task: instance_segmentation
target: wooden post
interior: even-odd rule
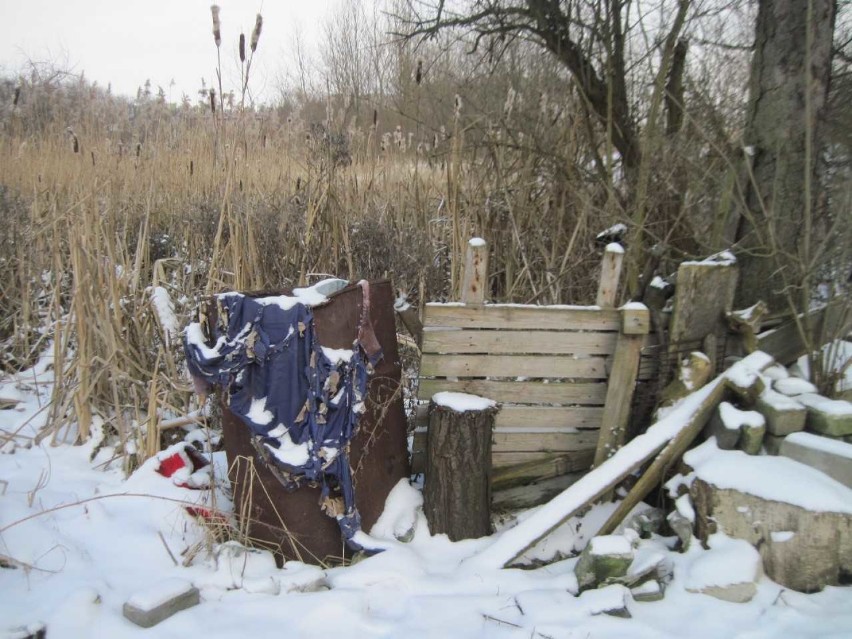
[[[638,373],[642,345],[650,329],[650,312],[642,303],[631,303],[623,307],[622,328],[619,334],[612,366],[609,376],[607,390],[594,466],[598,467],[624,444],[634,389]]]
[[[490,513],[491,499],[491,465],[492,433],[497,408],[494,402],[473,396],[454,393],[437,393],[431,402],[424,490],[424,511],[432,534],[446,533],[452,541],[486,536],[491,533]],[[442,397],[450,395],[473,399],[471,407],[460,412],[453,407],[442,402]]]
[[[725,316],[732,308],[738,276],[738,269],[734,261],[716,261],[710,259],[698,262],[683,262],[678,269],[674,308],[670,326],[670,341],[674,350],[680,342],[701,341],[710,333],[724,335],[727,330]]]
[[[624,250],[620,244],[614,242],[607,245],[602,263],[601,273],[596,300],[596,305],[602,308],[611,308],[615,306],[618,287],[624,254]]]
[[[486,300],[486,293],[488,281],[488,249],[486,241],[481,238],[471,238],[468,243],[462,286],[461,301],[466,304],[483,304]]]

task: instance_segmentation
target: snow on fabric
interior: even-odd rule
[[[359,414],[363,412],[369,368],[382,354],[376,352],[369,362],[357,342],[351,351],[324,349],[317,341],[310,306],[326,301],[325,296],[313,289],[295,289],[293,296],[248,297],[238,293],[227,293],[216,296],[217,320],[206,340],[202,327],[195,322],[188,327],[184,344],[189,370],[193,377],[209,385],[227,389],[229,409],[250,429],[259,458],[280,470],[275,474],[289,490],[307,482],[319,482],[324,499],[334,497],[338,488],[342,495],[344,512],[336,517],[342,531],[349,541],[360,527],[348,454],[348,444],[357,432]]]

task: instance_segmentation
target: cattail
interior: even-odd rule
[[[189,169],[189,173],[191,177],[193,176],[194,172],[194,161],[192,160],[190,160]]]
[[[142,146],[141,142],[137,142],[136,144],[135,153],[137,158],[139,158],[141,154],[141,150]]]
[[[239,56],[241,63],[244,63],[246,59],[245,44],[245,36],[242,32],[239,37]]]
[[[378,115],[377,109],[374,109],[373,114],[373,127],[375,128],[377,127]]]
[[[251,37],[250,48],[253,54],[255,52],[257,47],[260,34],[261,34],[263,21],[261,14],[258,13],[256,17],[256,21],[254,29]]]
[[[72,140],[72,147],[75,154],[80,152],[80,147],[78,139],[73,129],[70,126],[66,128],[66,132],[71,136]]]
[[[420,85],[422,81],[423,73],[422,64],[422,60],[418,60],[415,76],[416,85]]]
[[[209,99],[210,103],[211,113],[215,114],[216,110],[216,104],[215,99],[216,95],[215,88],[211,88],[209,92]]]
[[[514,88],[510,86],[507,93],[507,97],[504,106],[504,116],[508,118],[511,116],[514,106],[516,95]]]
[[[462,97],[458,94],[456,94],[454,104],[454,116],[457,120],[459,118],[463,105]]]
[[[92,166],[94,167],[96,163],[95,155],[94,151],[90,151]]]
[[[213,31],[214,41],[217,48],[221,46],[221,28],[219,15],[220,9],[219,5],[211,5],[211,10],[213,25]]]
[[[17,107],[19,100],[20,96],[21,88],[20,86],[17,86],[14,93],[13,103],[13,107]]]

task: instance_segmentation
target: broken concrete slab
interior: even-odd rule
[[[595,615],[603,614],[623,618],[630,618],[631,616],[627,606],[627,600],[630,592],[625,586],[616,584],[607,586],[599,589],[586,591],[580,594],[579,599],[580,604],[588,614]]]
[[[804,592],[819,590],[828,585],[837,585],[852,572],[852,490],[816,470],[787,458],[770,456],[748,457],[737,451],[721,451],[707,443],[685,455],[684,460],[696,473],[690,489],[697,516],[696,535],[704,540],[717,531],[748,542],[759,549],[767,576],[785,587]]]
[[[785,438],[781,444],[779,454],[817,469],[852,489],[852,444],[804,432],[792,434]]]
[[[722,449],[727,450],[731,450],[736,448],[740,438],[740,424],[729,418],[729,412],[731,409],[736,410],[734,406],[728,402],[721,402],[713,414],[703,432],[705,438],[715,437],[717,445]]]
[[[766,430],[765,424],[752,423],[742,424],[741,433],[741,437],[739,443],[739,448],[744,452],[750,455],[756,455],[761,451],[763,440]]]
[[[763,446],[767,454],[775,456],[779,454],[781,445],[786,437],[787,436],[776,436],[769,433],[765,433],[763,439]]]
[[[610,583],[616,579],[624,577],[633,561],[634,555],[632,546],[629,540],[623,535],[606,535],[592,538],[581,554],[580,558],[575,567],[575,573],[580,591],[585,590]]]
[[[800,431],[804,429],[807,412],[804,406],[797,401],[773,390],[765,388],[758,397],[756,403],[756,408],[766,419],[766,431],[775,436],[781,436]]]
[[[5,631],[0,631],[0,636],[4,639],[46,639],[47,635],[47,630],[46,625],[42,622],[36,622],[25,625],[13,627]]]
[[[797,401],[804,405],[807,410],[807,416],[806,425],[807,429],[817,433],[838,437],[852,436],[852,403],[844,400],[832,400],[816,394],[807,394],[796,397]]]
[[[178,612],[196,605],[200,603],[200,597],[199,590],[190,583],[181,579],[171,579],[159,583],[135,594],[123,605],[123,613],[125,618],[137,625],[146,628],[152,627]]]

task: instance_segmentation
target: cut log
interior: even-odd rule
[[[494,419],[498,410],[495,403],[475,396],[450,393],[439,393],[433,397],[431,404],[424,487],[424,511],[432,534],[445,533],[452,541],[485,536],[491,533],[490,515],[491,497],[491,450]]]

